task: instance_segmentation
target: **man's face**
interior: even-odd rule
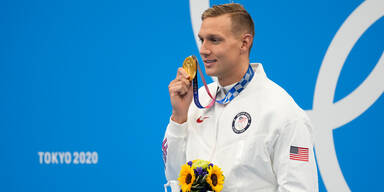
[[[198,35],[202,43],[200,50],[200,54],[204,62],[206,73],[210,76],[216,76],[220,78],[223,78],[231,74],[231,70],[235,67],[239,67],[238,63],[240,60],[240,48],[242,44],[241,40],[235,36],[231,29],[231,19],[229,15],[224,15],[220,16],[214,17],[209,17],[203,20],[200,31]]]

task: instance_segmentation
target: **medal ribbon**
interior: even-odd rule
[[[220,100],[216,100],[216,97],[217,93],[214,98],[209,90],[203,74],[198,63],[196,63],[196,65],[202,80],[205,88],[208,94],[211,99],[210,103],[206,106],[204,107],[200,104],[199,100],[198,91],[198,86],[197,75],[194,77],[193,82],[193,90],[194,102],[197,107],[202,109],[203,108],[209,108],[213,106],[215,102],[222,104],[226,104],[233,100],[248,84],[254,76],[254,72],[250,64],[248,67],[248,69],[246,73],[239,82],[234,85],[227,93],[224,98]],[[216,93],[219,90],[217,89]]]

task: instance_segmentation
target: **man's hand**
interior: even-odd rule
[[[171,119],[176,122],[181,124],[187,121],[188,111],[190,105],[192,100],[193,94],[193,90],[191,81],[189,80],[189,76],[184,69],[180,67],[177,72],[176,78],[172,81],[170,83],[168,87],[171,101],[172,109],[172,114]]]

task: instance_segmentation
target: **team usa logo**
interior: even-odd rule
[[[232,127],[233,131],[237,134],[240,134],[246,131],[249,127],[251,123],[251,116],[246,112],[239,112],[234,118],[232,123]]]

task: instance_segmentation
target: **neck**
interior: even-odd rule
[[[227,73],[217,77],[220,85],[224,87],[235,83],[240,81],[247,71],[248,69],[249,63],[249,59],[239,63],[239,65],[227,72]]]

